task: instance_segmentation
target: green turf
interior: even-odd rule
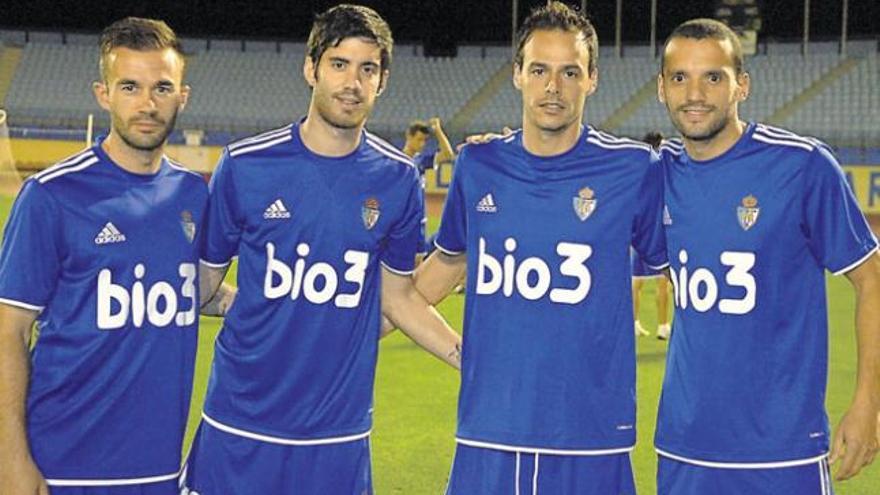
[[[440,495],[444,489],[452,457],[458,376],[454,371],[419,349],[397,331],[381,343],[376,385],[375,412],[372,447],[375,486],[377,494]],[[842,277],[829,277],[829,312],[832,328],[830,335],[830,371],[827,403],[832,425],[836,425],[851,399],[856,371],[853,323],[854,301],[849,283]],[[633,456],[639,494],[655,494],[654,474],[656,467],[656,458],[652,448],[652,438],[665,360],[665,344],[652,337],[644,337],[637,340],[638,376],[638,443]],[[203,399],[214,342],[221,320],[214,318],[202,318],[193,400],[187,446],[190,441]],[[837,495],[875,495],[880,493],[880,460],[853,480],[836,484]],[[463,296],[452,295],[439,308],[455,328],[461,328]],[[655,283],[648,282],[643,293],[642,323],[653,332],[656,326],[656,315],[652,303]],[[8,216],[10,200],[0,197],[0,219]],[[235,265],[227,278],[234,281]]]

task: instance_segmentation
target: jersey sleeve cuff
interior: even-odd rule
[[[215,263],[204,259],[200,259],[199,261],[201,265],[204,265],[211,268],[224,268],[226,267],[230,264],[231,260],[227,260],[226,262],[220,263]]]
[[[863,256],[854,262],[837,271],[833,271],[832,274],[836,276],[844,274],[856,268],[869,259],[873,255],[875,255],[878,251],[878,247],[875,242],[875,246]]]
[[[19,308],[40,312],[46,307],[32,304],[25,302],[13,299],[5,298],[0,298],[0,303]]]
[[[659,271],[664,270],[670,266],[670,262],[666,262],[659,265],[655,265],[649,264],[648,265],[651,269]]]
[[[385,262],[380,260],[380,265],[385,269],[397,275],[404,276],[410,276],[414,273],[414,269],[408,270],[402,270],[392,267]]]
[[[465,252],[464,250],[458,251],[452,250],[445,247],[440,244],[436,238],[433,243],[437,249],[443,253],[450,256],[455,256],[463,254]]]

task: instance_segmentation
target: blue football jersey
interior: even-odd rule
[[[6,224],[0,260],[0,302],[38,311],[38,338],[31,354],[32,365],[27,401],[28,436],[33,457],[50,484],[78,484],[83,480],[109,485],[146,479],[173,479],[180,467],[180,451],[188,413],[197,340],[199,243],[208,192],[204,178],[165,159],[156,175],[131,174],[112,162],[98,144],[26,180]]]
[[[238,294],[216,342],[214,359],[204,412],[205,420],[222,430],[252,437],[291,443],[341,441],[367,435],[371,426],[371,407],[381,312],[380,299],[381,266],[401,275],[412,273],[416,254],[421,243],[420,224],[424,209],[417,171],[406,155],[367,132],[354,152],[344,157],[324,157],[309,151],[300,138],[299,123],[228,145],[211,181],[205,263],[220,267],[238,255]]]
[[[632,244],[651,265],[660,268],[666,264],[665,243],[661,224],[663,175],[649,146],[584,127],[574,148],[552,158],[532,155],[523,148],[521,132],[481,145],[467,145],[458,158],[435,245],[449,255],[467,251],[467,275],[462,372],[457,439],[461,443],[492,448],[590,454],[629,450],[635,444],[635,363],[629,251]]]
[[[750,124],[734,147],[715,159],[700,162],[690,159],[679,142],[663,146],[666,213],[664,220],[675,295],[674,330],[669,349],[655,442],[660,453],[689,462],[712,462],[742,464],[815,462],[829,448],[829,428],[824,406],[828,362],[826,294],[824,269],[839,275],[857,266],[877,249],[877,241],[866,222],[838,164],[824,146],[786,131],[759,124]]]

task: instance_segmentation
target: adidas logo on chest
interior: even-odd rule
[[[99,245],[115,243],[120,243],[126,241],[126,236],[111,222],[107,222],[95,238],[94,240],[95,244]]]
[[[263,219],[286,219],[291,217],[291,214],[280,198],[277,199],[266,208],[263,214]]]
[[[493,213],[497,212],[497,207],[496,203],[492,193],[488,193],[477,203],[476,207],[476,211],[483,213]]]

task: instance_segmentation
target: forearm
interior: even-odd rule
[[[438,153],[435,158],[435,165],[439,163],[450,162],[454,160],[455,154],[451,144],[443,129],[439,118],[434,117],[430,121],[434,136],[437,141],[438,147]]]
[[[451,329],[442,317],[417,291],[413,290],[410,296],[404,300],[398,301],[390,307],[383,304],[383,310],[390,320],[394,322],[398,328],[418,345],[456,369],[460,368],[461,354],[461,338],[455,331]]]
[[[864,402],[871,405],[875,410],[880,410],[880,302],[880,287],[865,287],[857,291],[856,312],[856,323],[858,358],[856,389],[854,396],[854,402]],[[871,282],[880,284],[880,280]]]
[[[416,269],[413,280],[415,287],[427,301],[431,305],[439,304],[461,281],[465,275],[466,265],[464,255],[450,256],[438,251],[434,253]]]
[[[25,403],[29,380],[29,358],[27,346],[27,340],[23,341],[18,334],[14,334],[4,329],[0,329],[0,445],[4,445],[0,452],[0,462],[4,463],[29,460],[30,456],[26,432],[26,426]]]
[[[200,302],[200,308],[204,308],[208,304],[214,300],[220,288],[229,266],[219,267],[215,267],[201,264],[199,268],[199,280]],[[220,297],[224,296],[221,293]]]
[[[230,285],[223,283],[216,291],[211,299],[204,303],[201,308],[201,315],[216,316],[221,317],[226,315],[233,303],[237,293],[237,289]]]

